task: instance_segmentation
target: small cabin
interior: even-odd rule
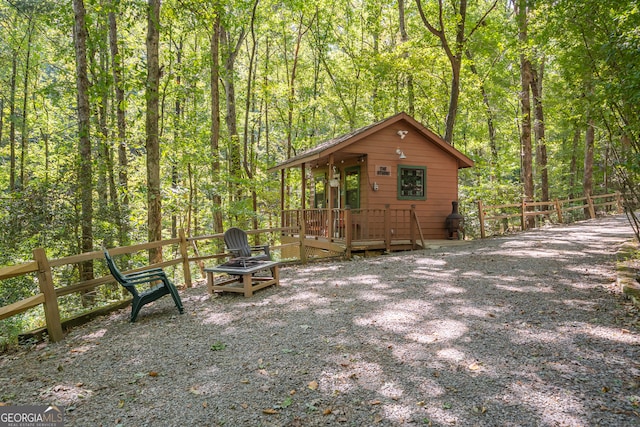
[[[452,213],[452,202],[458,200],[458,169],[473,167],[474,162],[434,133],[403,112],[381,121],[322,143],[273,167],[270,171],[281,171],[282,187],[282,228],[295,231],[283,234],[283,241],[301,239],[301,244],[326,252],[355,251],[371,249],[398,250],[414,249],[424,245],[425,240],[446,239],[448,233],[445,227],[446,217]],[[299,167],[302,178],[300,190],[295,198],[300,201],[300,209],[285,210],[284,192],[285,170]]]

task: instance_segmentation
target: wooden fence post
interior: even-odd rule
[[[180,247],[180,251],[182,259],[183,271],[183,275],[186,287],[191,289],[192,285],[192,281],[188,256],[188,244],[185,233],[183,228],[179,228]]]
[[[44,301],[43,306],[49,337],[52,342],[57,342],[63,340],[63,334],[59,310],[56,293],[54,287],[50,265],[43,248],[36,248],[33,252],[34,258],[38,266],[38,282],[40,290],[44,295]]]
[[[527,229],[526,220],[526,201],[523,197],[521,205],[521,230],[524,231]]]
[[[483,204],[482,200],[478,200],[477,205],[478,203],[478,213],[480,225],[480,232],[481,238],[485,238],[486,236],[485,232],[484,217],[485,217]]]
[[[588,208],[590,217],[590,219],[595,219],[596,217],[595,210],[592,198],[591,199],[591,195],[587,194],[586,196],[588,204]]]
[[[620,192],[619,191],[614,194],[616,194],[617,210],[618,214],[622,214],[624,212],[623,207],[622,200],[622,196]]]
[[[561,225],[563,222],[563,216],[561,207],[561,203],[556,197],[555,201],[555,205],[558,219],[558,221]]]

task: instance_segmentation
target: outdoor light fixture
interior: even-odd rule
[[[400,155],[399,156],[399,159],[406,159],[406,157],[403,151],[399,148],[396,149],[396,154]]]
[[[400,137],[402,139],[404,139],[408,133],[408,131],[406,130],[398,130],[397,133]]]

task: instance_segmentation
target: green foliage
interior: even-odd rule
[[[257,2],[253,34],[249,25],[255,1],[224,1],[169,0],[162,3],[160,25],[161,82],[160,161],[164,237],[174,234],[174,224],[192,234],[215,233],[215,213],[223,213],[223,225],[274,227],[279,225],[280,190],[277,176],[266,172],[268,168],[325,140],[411,108],[416,119],[438,134],[443,134],[451,81],[449,63],[436,37],[426,30],[414,2],[405,2],[407,39],[400,38],[397,3],[367,0],[348,4],[333,0],[315,2],[270,0]],[[565,0],[531,5],[528,44],[521,47],[511,7],[497,7],[465,43],[460,86],[460,100],[454,145],[477,162],[475,169],[461,171],[460,191],[461,211],[473,212],[479,199],[494,205],[520,199],[520,53],[527,52],[544,71],[542,84],[551,196],[581,195],[584,158],[584,135],[588,119],[595,119],[596,139],[594,178],[597,190],[632,189],[640,178],[640,48],[640,11],[634,1]],[[33,248],[44,246],[52,258],[79,252],[80,215],[74,47],[71,35],[73,13],[67,2],[32,1],[0,2],[0,79],[2,83],[0,153],[0,266],[31,259]],[[146,29],[146,3],[85,0],[88,24],[95,210],[93,229],[94,246],[147,241],[147,201],[145,133]],[[235,98],[228,97],[231,86],[220,85],[220,151],[213,152],[211,137],[211,33],[218,15],[232,46],[221,44],[220,62],[221,83],[233,86]],[[108,36],[108,13],[113,11],[116,17],[125,102],[117,106]],[[126,113],[127,186],[118,182],[117,108]],[[0,283],[0,297],[9,300],[34,292],[32,280],[23,279]],[[493,2],[481,1],[468,3],[467,34]],[[458,21],[453,2],[445,3],[443,22],[448,39],[453,41]],[[289,180],[291,207],[297,207],[301,177],[295,170]],[[235,104],[238,135],[230,135],[228,112],[229,101]],[[433,23],[438,21],[437,2],[423,2],[424,12]],[[17,177],[22,171],[26,179],[10,189],[12,159]],[[57,272],[59,280],[76,280],[78,271]],[[27,96],[26,124],[22,128],[24,92]],[[231,161],[234,150],[240,154],[240,169]],[[29,75],[25,66],[27,50],[31,53]],[[33,36],[28,46],[28,26],[33,25]],[[219,159],[219,170],[212,170],[214,158]],[[496,135],[488,134],[490,119]],[[226,65],[233,59],[233,75]],[[97,299],[111,299],[107,291]]]

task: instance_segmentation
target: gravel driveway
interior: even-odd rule
[[[623,426],[640,425],[640,325],[637,311],[615,289],[615,252],[633,234],[623,215],[468,243],[462,246],[401,253],[359,260],[326,262],[281,269],[281,287],[264,289],[247,299],[236,293],[209,298],[204,284],[181,292],[186,313],[179,316],[169,297],[144,307],[136,324],[128,324],[128,308],[71,331],[63,342],[1,356],[1,401],[13,405],[58,403],[67,407],[66,426],[403,426]]]

